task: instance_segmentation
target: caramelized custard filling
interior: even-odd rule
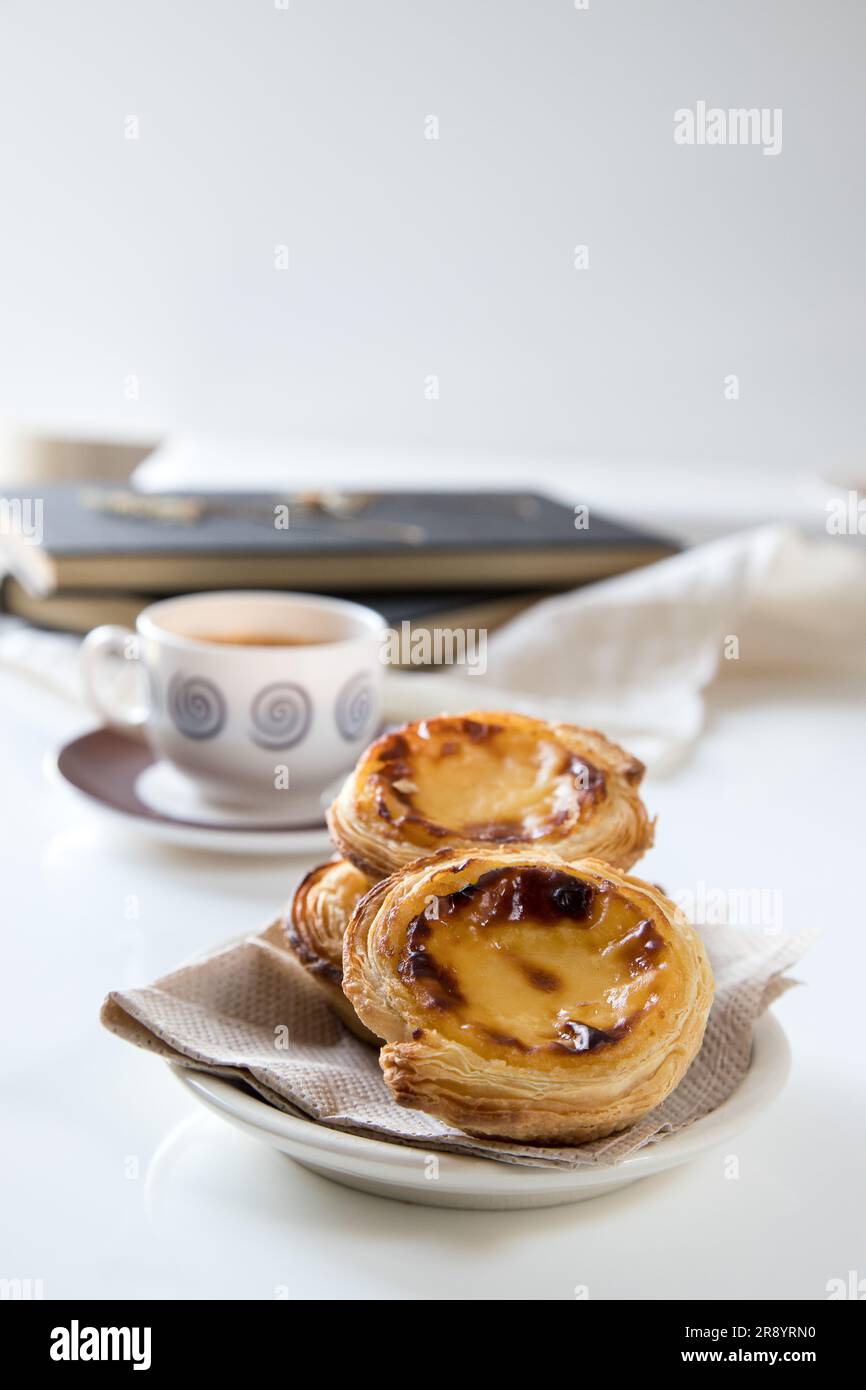
[[[535,840],[578,819],[583,807],[604,795],[604,773],[571,752],[552,735],[539,738],[537,733],[464,718],[439,719],[391,737],[380,752],[378,769],[371,776],[379,816],[400,826],[403,834],[415,843],[457,834],[470,839],[502,843]]]
[[[509,1061],[568,1060],[617,1043],[658,1003],[666,967],[666,944],[650,919],[608,884],[595,885],[565,871],[545,867],[509,866],[483,874],[478,881],[446,896],[432,898],[423,912],[410,921],[397,968],[401,978],[414,992],[425,1024],[487,1056],[507,1056]]]

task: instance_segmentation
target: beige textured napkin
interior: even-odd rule
[[[702,1049],[676,1091],[643,1120],[616,1136],[577,1147],[543,1147],[471,1138],[420,1112],[399,1107],[390,1096],[380,1072],[377,1051],[356,1039],[333,1015],[306,974],[283,948],[281,926],[275,922],[267,930],[179,969],[149,986],[110,994],[103,1005],[102,1022],[114,1033],[177,1064],[230,1077],[247,1085],[276,1107],[339,1129],[432,1150],[453,1151],[516,1164],[570,1169],[591,1164],[614,1164],[641,1147],[683,1127],[715,1109],[735,1090],[749,1066],[753,1022],[791,982],[782,974],[803,951],[807,938],[772,936],[725,927],[706,927],[703,934],[716,976],[716,995]]]

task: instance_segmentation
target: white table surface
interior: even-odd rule
[[[726,1178],[724,1152],[588,1203],[533,1212],[477,1213],[422,1208],[365,1196],[312,1175],[198,1108],[162,1064],[102,1031],[96,1016],[108,989],[149,981],[195,951],[262,924],[308,865],[303,861],[233,859],[163,848],[110,829],[41,773],[44,752],[87,724],[80,710],[24,675],[0,670],[3,762],[2,1144],[0,1148],[0,1276],[42,1279],[45,1297],[572,1299],[576,1285],[587,1285],[590,1298],[746,1297],[823,1298],[828,1279],[866,1270],[863,1182],[866,1136],[862,982],[866,968],[866,929],[856,876],[863,859],[863,697],[853,686],[719,687],[711,699],[707,732],[689,762],[674,775],[647,784],[647,802],[659,813],[658,846],[644,863],[647,875],[673,889],[701,881],[710,887],[782,889],[785,930],[817,925],[825,933],[796,972],[808,987],[789,992],[776,1006],[793,1046],[793,1074],[784,1095],[734,1146],[741,1176]]]

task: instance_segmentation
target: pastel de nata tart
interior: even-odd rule
[[[372,880],[345,859],[320,865],[307,874],[296,889],[284,922],[287,942],[291,951],[316,983],[325,999],[351,1030],[366,1041],[378,1042],[358,1019],[342,990],[342,949],[345,930],[356,904],[372,886]]]
[[[713,994],[712,973],[700,937],[661,891],[594,858],[567,864],[549,852],[499,849],[476,855],[443,852],[378,883],[358,904],[344,938],[343,988],[360,1019],[386,1042],[379,1056],[385,1080],[398,1103],[430,1114],[470,1134],[552,1144],[577,1144],[619,1131],[657,1106],[677,1086],[700,1047]]]
[[[421,857],[445,848],[480,851],[505,846],[530,846],[550,851],[566,861],[592,854],[623,868],[629,868],[652,843],[653,826],[638,793],[644,765],[599,733],[563,723],[552,723],[513,712],[474,712],[458,716],[441,716],[412,723],[382,736],[365,751],[329,811],[329,827],[340,852],[373,877],[382,877]]]

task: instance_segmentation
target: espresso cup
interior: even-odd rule
[[[101,626],[85,637],[81,654],[83,682],[91,704],[110,726],[145,736],[156,755],[193,782],[198,793],[216,804],[249,808],[275,805],[280,797],[291,820],[321,813],[321,793],[351,766],[374,735],[380,722],[383,669],[380,644],[385,619],[360,604],[307,594],[260,591],[233,591],[190,595],[158,601],[141,612],[134,631],[118,626]],[[106,677],[121,658],[133,663],[139,673],[137,697],[129,701],[106,693]]]

